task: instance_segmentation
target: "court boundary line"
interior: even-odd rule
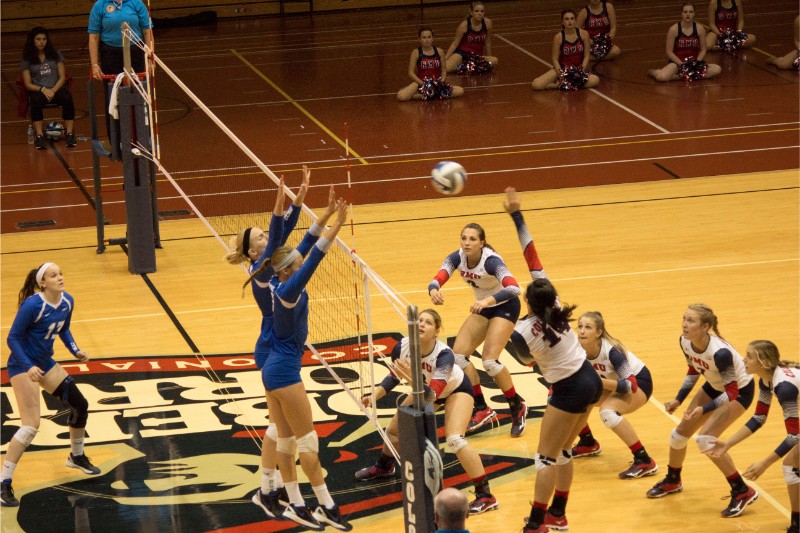
[[[554,282],[578,281],[621,277],[628,276],[636,276],[688,271],[709,270],[720,268],[738,268],[781,263],[800,262],[800,257],[779,259],[736,263],[727,263],[712,265],[701,265],[690,267],[680,267],[665,269],[656,269],[648,271],[641,271],[559,278],[549,278]],[[193,314],[237,310],[256,307],[253,303],[249,306],[237,306],[219,307],[204,309],[194,309],[186,311],[174,311],[175,321],[178,315]],[[160,313],[147,314],[125,315],[114,317],[107,317],[73,320],[72,323],[82,323],[117,320],[127,320],[145,317],[164,316]],[[405,295],[426,293],[425,289],[405,291],[396,291],[400,294]],[[448,292],[472,290],[470,287],[462,286],[448,287]],[[337,300],[341,298],[319,298],[311,301],[319,301]],[[10,330],[11,326],[2,325],[0,330]],[[369,297],[380,297],[381,295],[374,294]]]
[[[553,165],[538,167],[531,167],[472,172],[471,175],[480,175],[496,173],[500,174],[529,171],[544,170],[625,163],[651,162],[656,159],[660,160],[712,156],[764,151],[798,149],[800,145],[772,147],[721,152],[710,152],[664,156],[656,158],[647,158]],[[351,185],[366,185],[429,179],[429,175],[377,180],[354,181]],[[0,214],[31,211],[85,207],[85,204],[67,204],[58,206],[36,207],[29,207],[17,209],[0,210]],[[240,191],[228,191],[221,193],[188,195],[191,198],[227,194],[248,194],[261,191],[261,189],[249,189]],[[345,186],[347,182],[337,181],[313,186],[311,187]],[[54,189],[41,189],[29,191],[33,193],[45,191],[62,190],[74,190],[71,186]],[[325,167],[313,167],[312,170],[326,170],[344,168],[338,165]],[[104,205],[123,204],[125,200],[111,200],[104,201]],[[180,196],[163,196],[159,197],[163,201],[180,199]],[[642,184],[649,181],[664,181],[662,180],[637,181]],[[15,194],[24,193],[28,191],[14,191]],[[618,185],[621,183],[609,183],[604,185]],[[428,158],[420,161],[433,160],[437,158]],[[693,175],[682,179],[693,179]],[[781,169],[778,171],[788,171],[791,169]],[[701,177],[715,177],[713,176],[697,176]],[[407,162],[421,162],[416,160]],[[394,162],[386,162],[382,164],[388,164]],[[56,229],[67,229],[65,228],[52,228]],[[488,156],[494,154],[483,154]]]
[[[670,131],[629,108],[623,104],[615,100],[593,88],[588,90],[614,105],[629,113],[662,132],[667,134],[671,133]],[[501,40],[544,65],[549,67],[551,65],[531,52],[513,42],[499,34],[496,34],[497,38]]]
[[[229,51],[243,63],[268,84],[291,104],[308,118],[316,125],[326,133],[347,152],[351,154],[364,165],[370,164],[366,160],[352,149],[349,144],[342,140],[287,93],[284,91],[268,77],[234,49]]]
[[[776,499],[769,494],[765,489],[758,485],[755,481],[747,480],[748,484],[754,487],[758,491],[759,495],[763,497],[786,518],[790,518],[790,512]],[[648,401],[653,404],[656,408],[670,419],[677,426],[681,420],[665,410],[662,403],[657,400],[652,394]],[[704,455],[701,451],[701,455]]]

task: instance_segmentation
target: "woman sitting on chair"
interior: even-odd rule
[[[74,147],[76,143],[73,128],[75,113],[72,96],[66,86],[67,81],[62,54],[56,50],[49,37],[48,31],[43,27],[35,27],[28,34],[23,51],[23,58],[20,66],[24,86],[28,93],[31,117],[36,135],[35,144],[37,149],[45,149],[46,145],[43,130],[43,107],[49,103],[55,103],[62,107],[62,117],[65,122],[67,147]]]

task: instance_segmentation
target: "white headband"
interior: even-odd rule
[[[48,268],[54,265],[54,263],[50,262],[45,262],[38,270],[36,276],[37,285],[41,285],[44,275]]]
[[[290,265],[299,257],[300,257],[300,253],[294,248],[282,261],[275,265],[273,265],[273,269],[277,272],[284,269]]]

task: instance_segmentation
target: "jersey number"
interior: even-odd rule
[[[473,281],[468,279],[464,279],[465,282],[469,285],[474,288],[478,288],[478,285]]]
[[[548,341],[550,347],[552,347],[560,342],[561,338],[557,333],[548,326],[545,326],[543,333],[543,336],[546,341]]]
[[[58,321],[60,322],[50,324],[49,328],[44,338],[46,340],[54,339],[55,337],[60,331],[64,324],[64,321]]]

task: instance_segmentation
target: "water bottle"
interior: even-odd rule
[[[88,139],[86,135],[80,135],[80,134],[76,136],[76,140],[79,142],[86,142]]]
[[[33,144],[34,142],[34,138],[35,134],[34,133],[34,129],[32,124],[30,124],[27,131],[27,143],[29,144]]]

